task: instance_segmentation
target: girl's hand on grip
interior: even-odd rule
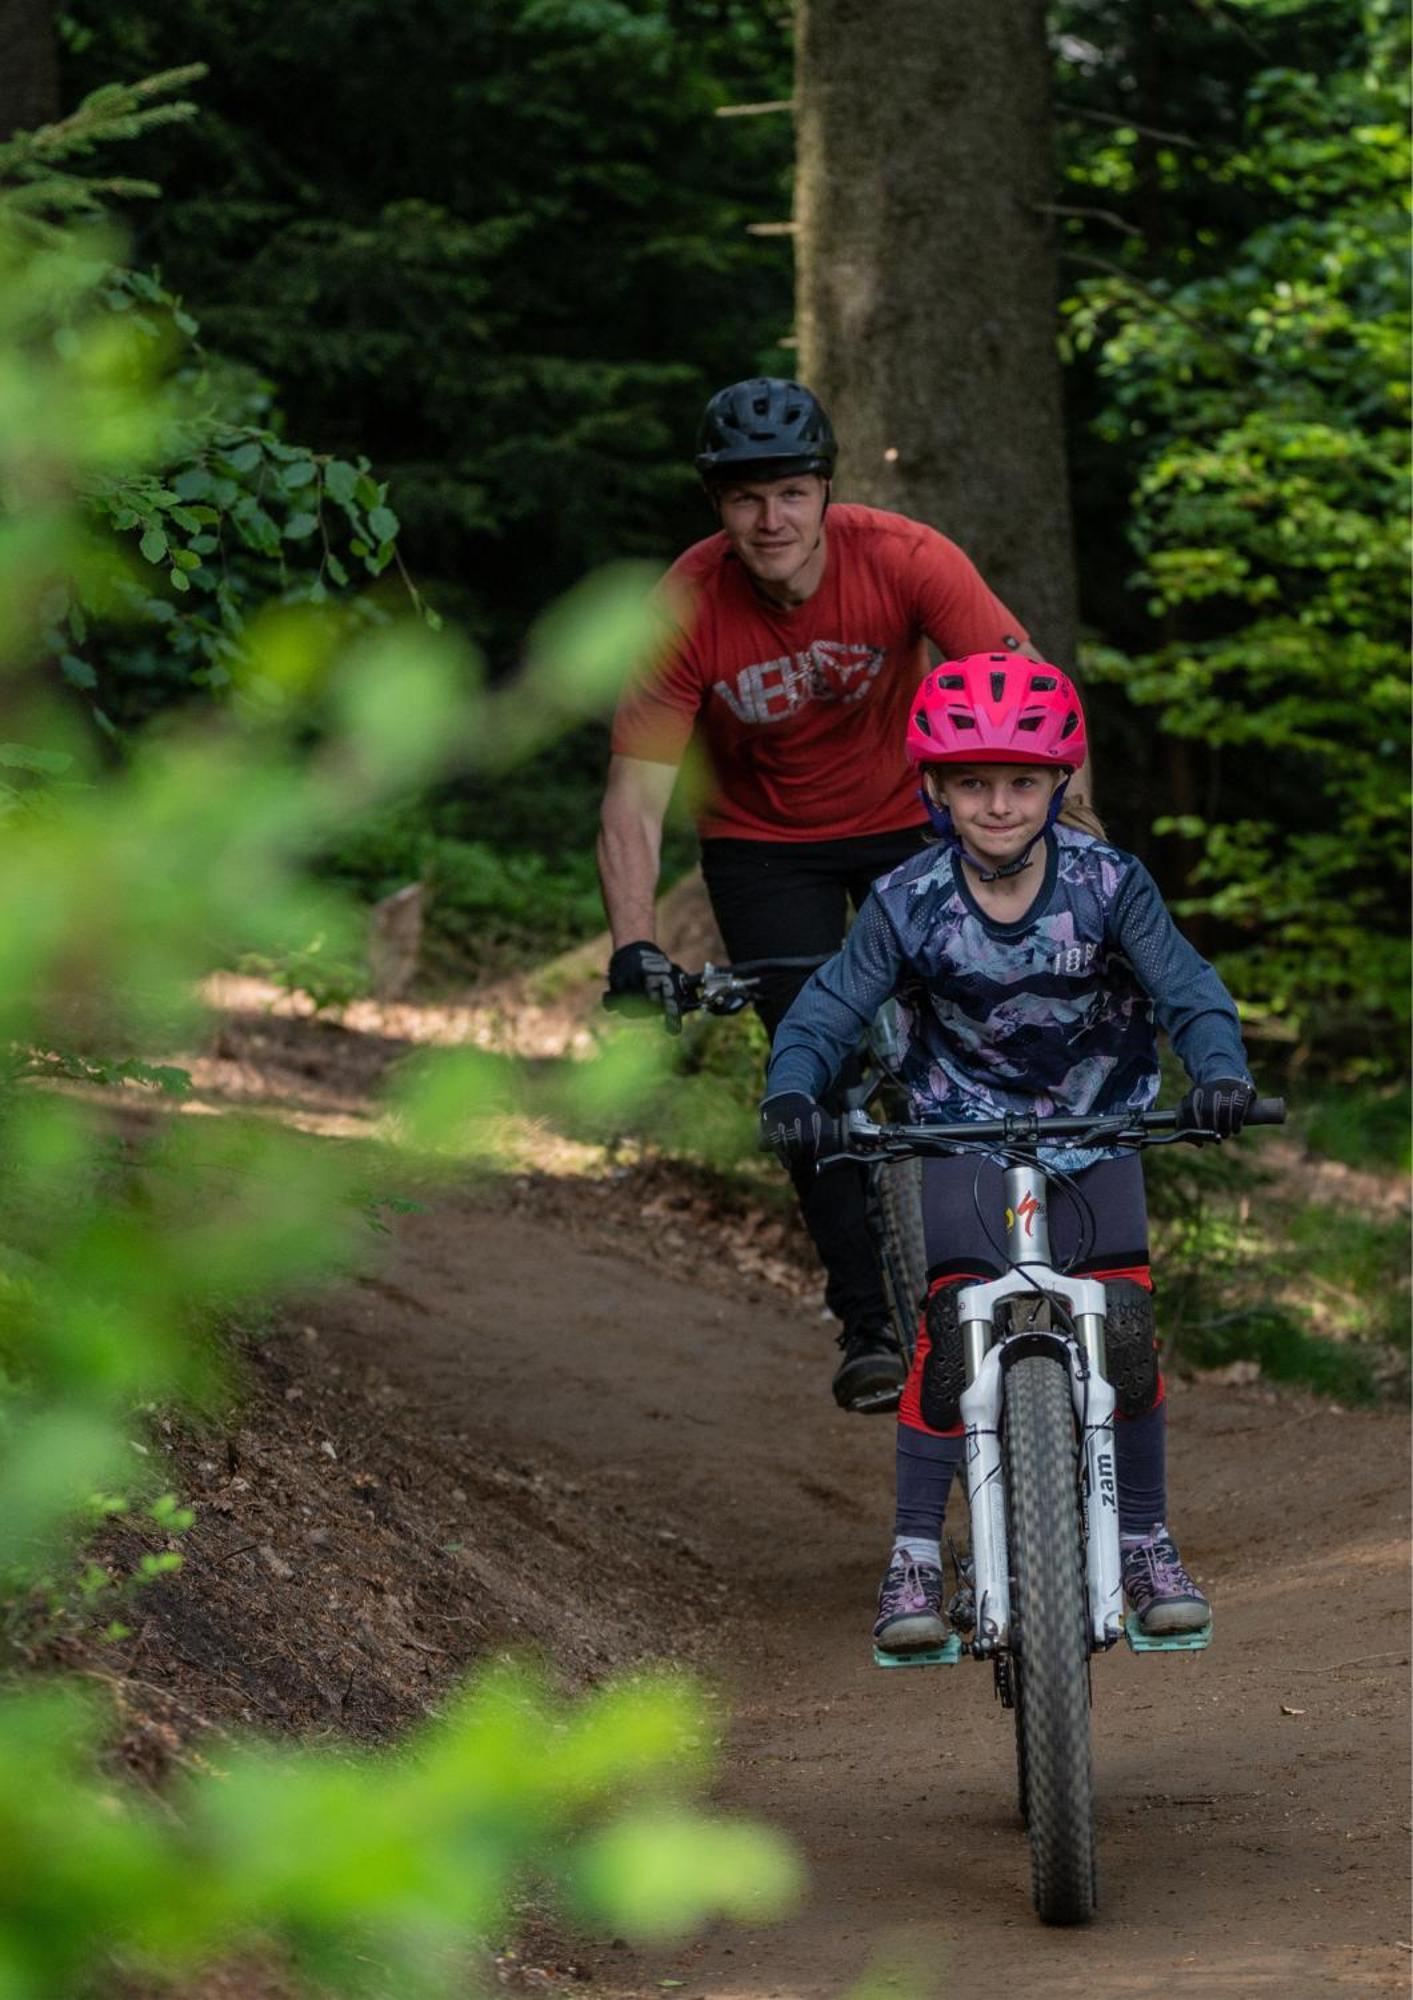
[[[1222,1140],[1241,1132],[1248,1109],[1256,1097],[1255,1088],[1247,1078],[1218,1077],[1193,1085],[1178,1107],[1176,1129],[1207,1132]]]

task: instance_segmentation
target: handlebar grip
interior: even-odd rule
[[[642,992],[606,990],[601,996],[601,1004],[606,1011],[642,1020],[656,1020],[661,1022],[666,1032],[672,1035],[680,1035],[682,1031],[681,1012],[694,1009],[701,1002],[691,999],[684,1000],[677,1008],[668,1009],[661,1000]]]
[[[1283,1125],[1286,1121],[1287,1111],[1285,1098],[1257,1098],[1248,1106],[1243,1125]]]

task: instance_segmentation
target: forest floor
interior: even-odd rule
[[[1404,1415],[1276,1392],[1242,1371],[1171,1383],[1173,1519],[1189,1562],[1215,1599],[1217,1642],[1205,1655],[1104,1658],[1093,1672],[1102,1907],[1086,1930],[1043,1931],[1029,1911],[1027,1847],[1015,1811],[1011,1730],[984,1668],[881,1674],[872,1667],[868,1628],[891,1523],[892,1423],[840,1415],[827,1393],[834,1351],[797,1234],[701,1177],[657,1161],[608,1163],[544,1143],[510,1176],[465,1175],[394,1220],[358,1277],[289,1308],[249,1349],[239,1406],[215,1427],[170,1433],[175,1483],[197,1510],[180,1573],[137,1597],[129,1638],[74,1659],[110,1686],[122,1717],[121,1760],[155,1785],[199,1755],[203,1735],[238,1727],[382,1741],[418,1720],[475,1664],[504,1651],[538,1651],[571,1687],[652,1658],[683,1662],[708,1678],[729,1714],[716,1803],[784,1828],[808,1866],[807,1899],[785,1922],[755,1930],[720,1926],[685,1946],[639,1952],[619,1941],[569,1939],[534,1918],[496,1956],[497,1977],[519,1990],[735,2000],[835,2000],[873,1971],[876,1992],[946,1995],[976,1980],[1021,1995],[1370,1995],[1408,1990],[1409,1432]],[[192,1062],[198,1110],[258,1109],[341,1143],[372,1139],[378,1078],[415,1040],[461,1040],[475,1025],[452,1010],[351,1010],[340,1028],[307,1019],[249,983],[227,982],[220,1030]],[[274,1974],[252,1963],[204,1981],[200,2000],[261,2000],[285,1992]]]

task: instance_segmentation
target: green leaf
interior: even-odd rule
[[[398,534],[400,525],[396,514],[387,506],[376,506],[370,512],[368,518],[370,530],[380,544],[391,542]]]
[[[312,457],[305,457],[288,462],[283,468],[280,475],[282,485],[291,491],[315,481],[318,469]]]
[[[245,496],[233,511],[233,518],[243,541],[261,553],[273,556],[278,553],[280,535],[274,519],[250,496]]]
[[[359,482],[359,475],[355,467],[345,461],[333,460],[326,466],[324,474],[324,487],[330,498],[340,505],[347,505],[354,500]]]
[[[83,689],[89,689],[97,685],[97,676],[94,669],[87,661],[70,653],[66,653],[61,656],[60,665],[64,677],[71,685]]]
[[[295,540],[303,539],[312,534],[318,524],[318,515],[312,512],[301,511],[290,514],[284,526],[283,533],[286,539]]]
[[[263,455],[262,446],[258,443],[251,441],[240,446],[233,451],[224,454],[226,461],[233,471],[243,474],[255,470],[261,462]]]
[[[167,553],[168,545],[166,533],[162,528],[152,524],[141,538],[140,551],[145,560],[154,564],[160,563]]]
[[[73,758],[66,753],[41,749],[19,743],[0,743],[0,766],[57,776],[72,769]]]

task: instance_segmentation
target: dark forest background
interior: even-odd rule
[[[590,569],[628,555],[664,562],[712,525],[688,463],[700,405],[721,380],[797,368],[792,235],[794,19],[790,10],[717,0],[438,0],[404,11],[370,0],[35,6],[54,37],[53,111],[109,85],[196,63],[195,116],[128,137],[120,171],[161,186],[160,199],[111,200],[132,230],[132,265],[178,299],[231,419],[365,478],[353,554],[470,631],[497,675],[516,665],[537,612]],[[1016,34],[1042,34],[1053,102],[1051,194],[1068,493],[1037,463],[1031,489],[1009,488],[1018,519],[1072,516],[1080,666],[1091,692],[1101,803],[1114,837],[1142,853],[1275,1042],[1332,1063],[1399,1068],[1406,1015],[1405,355],[1406,22],[1381,0],[1072,0],[1015,12]],[[592,722],[547,751],[532,780],[443,792],[379,814],[330,864],[371,893],[428,878],[442,935],[477,966],[540,954],[597,928],[590,850],[605,731]],[[85,634],[76,669],[117,731],[222,675],[180,601],[162,638]],[[314,519],[298,511],[259,531],[285,596],[311,587],[297,566]],[[1011,107],[1004,67],[956,79],[1003,128]],[[948,307],[916,266],[891,272],[899,313]],[[1003,554],[951,515],[939,519],[994,577]],[[320,595],[359,565],[343,548],[312,579]],[[897,84],[880,55],[869,102]],[[670,865],[690,863],[690,834],[679,828]],[[951,395],[934,422],[966,429]],[[811,35],[839,31],[815,0]],[[198,465],[184,497],[209,503]]]

